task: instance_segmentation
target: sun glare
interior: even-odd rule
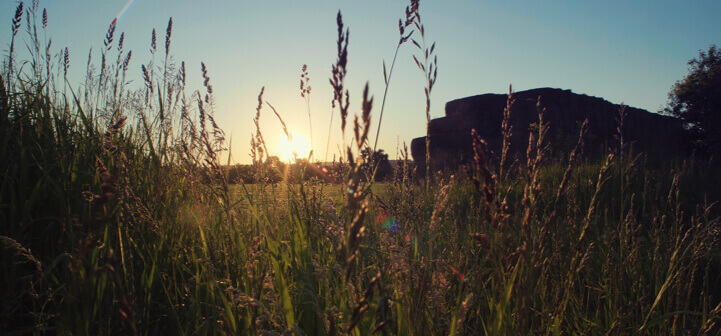
[[[311,150],[311,144],[307,137],[296,132],[291,132],[291,140],[283,133],[280,134],[277,140],[276,153],[281,161],[288,162],[293,162],[295,159],[308,158]]]

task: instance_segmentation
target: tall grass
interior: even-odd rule
[[[692,159],[655,166],[629,151],[622,140],[603,162],[584,161],[581,150],[586,128],[582,126],[576,147],[563,162],[549,156],[542,96],[538,105],[540,120],[524,151],[509,148],[506,140],[498,158],[474,132],[474,162],[460,171],[427,173],[428,182],[420,185],[406,156],[391,182],[373,184],[364,178],[362,148],[367,147],[374,103],[367,85],[351,128],[354,140],[344,148],[341,183],[312,183],[302,177],[312,169],[302,165],[297,180],[269,159],[259,122],[266,104],[260,91],[252,145],[256,184],[231,184],[227,163],[218,159],[226,147],[223,130],[216,124],[210,70],[202,64],[203,86],[193,93],[186,88],[186,66],[171,63],[172,19],[166,28],[165,53],[155,64],[156,34],[151,35],[152,60],[142,66],[142,87],[127,87],[125,77],[132,56],[115,37],[115,24],[106,31],[99,70],[88,66],[84,93],[56,83],[66,79],[70,53],[61,49],[63,65],[53,73],[47,52],[31,54],[32,67],[17,68],[12,46],[0,80],[0,256],[2,260],[0,330],[8,334],[295,334],[299,335],[584,334],[719,334],[721,287],[717,167]],[[348,32],[338,14],[338,56],[331,79],[343,123],[351,111],[344,82]],[[13,19],[13,37],[25,15],[30,40],[35,40],[37,3],[25,10],[22,3]],[[508,138],[513,104],[510,94],[502,128]],[[427,63],[418,63],[426,75],[428,95],[436,76]]]

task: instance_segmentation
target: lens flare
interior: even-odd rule
[[[116,16],[116,20],[119,20],[122,16],[129,8],[134,2],[136,0],[129,0]]]
[[[376,224],[380,225],[388,231],[395,232],[399,229],[400,223],[393,217],[390,214],[387,210],[383,210],[377,215],[376,220]]]

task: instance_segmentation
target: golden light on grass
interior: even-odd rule
[[[310,157],[311,145],[309,140],[305,135],[291,130],[290,135],[290,139],[282,132],[278,137],[276,143],[276,154],[281,161],[286,162],[292,162],[298,159]]]
[[[540,96],[537,103],[538,122],[530,134],[527,148],[510,149],[513,117],[517,111],[510,93],[495,140],[501,147],[499,159],[475,130],[468,134],[474,155],[458,170],[430,171],[430,155],[424,165],[410,163],[407,145],[386,181],[372,181],[375,160],[365,165],[359,153],[370,146],[372,99],[367,84],[359,101],[361,114],[351,121],[348,133],[329,130],[327,144],[312,136],[309,113],[307,127],[302,112],[287,124],[260,91],[251,141],[252,164],[232,164],[220,159],[231,147],[215,118],[213,90],[205,63],[200,62],[203,92],[186,87],[185,62],[176,67],[169,53],[172,19],[167,24],[164,56],[157,49],[155,29],[151,36],[151,60],[140,67],[143,76],[136,88],[124,77],[130,55],[112,37],[120,18],[106,30],[99,70],[88,61],[84,93],[54,87],[57,82],[71,89],[67,76],[69,55],[66,47],[60,69],[53,67],[52,51],[41,52],[37,30],[47,28],[45,11],[40,22],[38,0],[29,6],[17,3],[6,64],[0,66],[0,201],[0,246],[2,301],[0,328],[4,334],[25,334],[39,330],[56,330],[64,334],[149,334],[161,329],[166,334],[281,334],[295,331],[310,335],[337,334],[453,335],[483,333],[504,335],[525,334],[719,334],[721,285],[721,214],[715,205],[721,200],[721,170],[716,162],[669,156],[660,162],[625,148],[623,107],[618,113],[616,138],[605,161],[582,155],[583,137],[592,135],[590,125],[582,124],[578,134],[560,134],[574,149],[551,142]],[[338,14],[338,61],[332,66],[333,113],[352,118],[345,81],[348,31]],[[417,14],[419,0],[412,0],[400,25],[401,39],[422,46],[424,29]],[[314,146],[329,148],[331,133],[349,139],[332,162],[291,165],[286,163],[311,158]],[[426,119],[435,75],[435,56],[432,45],[415,62],[425,73]],[[19,31],[27,31],[28,52],[16,60],[14,38]],[[309,110],[306,67],[300,83]],[[262,122],[276,126],[261,133]],[[386,90],[390,81],[383,65]]]

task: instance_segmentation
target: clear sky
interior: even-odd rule
[[[669,88],[687,73],[687,61],[712,44],[721,45],[721,0],[669,1],[665,0],[605,1],[541,1],[421,0],[420,10],[428,42],[437,42],[438,80],[432,92],[431,117],[443,116],[446,101],[478,94],[506,92],[510,83],[516,92],[539,87],[561,88],[656,112],[665,105]],[[265,99],[275,106],[291,130],[303,137],[310,138],[307,109],[298,89],[302,65],[307,63],[311,80],[311,114],[315,157],[323,160],[330,126],[332,133],[330,158],[340,148],[340,116],[334,116],[330,125],[332,91],[327,79],[336,56],[336,13],[341,9],[346,26],[350,28],[349,60],[346,84],[350,90],[351,112],[358,113],[363,85],[368,81],[375,100],[371,140],[375,140],[375,129],[384,88],[382,61],[390,65],[398,38],[398,22],[409,2],[398,0],[312,0],[302,1],[276,0],[254,1],[230,0],[187,1],[173,0],[134,0],[119,18],[116,35],[125,31],[125,48],[134,50],[129,76],[141,83],[140,65],[148,62],[151,29],[156,28],[161,46],[169,17],[174,21],[171,51],[176,62],[186,61],[189,87],[202,88],[200,62],[206,62],[215,92],[217,121],[232,141],[232,155],[234,162],[249,163],[249,142],[254,129],[253,121],[259,88],[265,86]],[[94,47],[96,61],[108,26],[129,1],[41,0],[39,9],[48,8],[49,18],[48,30],[56,52],[69,46],[71,57],[70,73],[80,84],[90,47]],[[411,43],[402,46],[391,83],[378,146],[395,158],[398,144],[409,143],[412,138],[425,135],[423,77],[410,56],[417,51]],[[0,2],[0,41],[4,57],[9,46],[11,20],[18,2],[4,0]],[[282,131],[277,119],[267,107],[260,123],[271,151],[283,152],[276,145]]]

